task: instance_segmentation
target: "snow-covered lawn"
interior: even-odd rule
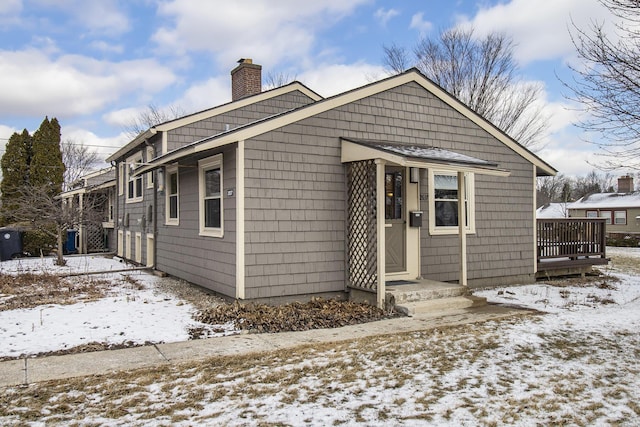
[[[211,325],[205,325],[191,319],[195,309],[191,304],[157,289],[163,279],[139,270],[67,278],[70,284],[84,280],[106,281],[110,283],[106,297],[93,301],[83,301],[68,305],[48,304],[35,307],[0,311],[0,357],[15,357],[69,349],[91,343],[104,343],[112,345],[123,345],[183,341],[189,339],[189,328],[200,327],[211,329]],[[63,267],[55,266],[52,258],[29,258],[0,262],[0,274],[11,275],[28,273],[41,274],[60,274],[94,272],[108,272],[128,268],[125,264],[116,259],[99,256],[75,256],[66,258],[68,264]],[[231,324],[216,327],[218,336],[233,332]],[[10,296],[3,295],[0,289],[0,309]]]
[[[478,291],[492,300],[538,308],[546,314],[328,344],[311,344],[301,348],[233,358],[220,358],[174,367],[164,367],[99,377],[91,377],[5,389],[0,395],[0,425],[20,425],[26,421],[34,425],[61,425],[75,422],[81,425],[351,425],[445,425],[449,426],[494,425],[536,426],[541,425],[640,425],[640,276],[611,268],[607,271],[619,280],[604,277],[590,283],[566,282],[559,286],[540,284]],[[640,261],[640,250],[610,250],[616,264],[629,265],[629,259]]]

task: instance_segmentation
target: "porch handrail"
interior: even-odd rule
[[[543,259],[564,258],[576,259],[593,257],[606,258],[606,219],[602,218],[554,218],[552,219],[537,219],[537,254],[538,262]]]

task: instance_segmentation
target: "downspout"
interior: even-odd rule
[[[460,258],[460,273],[459,284],[465,287],[468,287],[467,276],[467,238],[466,215],[466,207],[465,205],[466,197],[465,172],[457,172],[458,188],[458,226],[459,236]]]
[[[120,176],[119,169],[116,161],[111,161],[111,166],[114,168],[116,176],[116,186],[114,190],[114,234],[113,238],[116,240],[114,250],[117,254],[118,244],[118,231],[120,226],[119,215],[119,201],[120,193],[119,191],[121,183],[120,182],[121,177]]]
[[[153,237],[152,241],[153,241],[153,268],[155,271],[157,264],[157,230],[157,218],[158,210],[157,206],[158,200],[158,191],[159,185],[157,176],[155,176],[153,182],[153,195],[152,218],[152,223],[151,225]],[[149,139],[145,138],[144,142],[147,147],[151,146],[154,150],[154,156],[155,154],[155,149],[152,144],[149,143]],[[149,162],[151,160],[146,158],[145,162]],[[152,169],[151,174],[156,173]]]

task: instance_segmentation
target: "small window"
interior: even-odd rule
[[[137,167],[141,166],[143,162],[140,154],[136,156],[127,159],[126,171],[127,175],[127,202],[137,202],[142,201],[143,197],[143,178],[141,175],[133,176],[133,173]]]
[[[586,211],[586,217],[589,218],[597,218],[598,216],[598,212],[596,211]]]
[[[611,225],[612,221],[612,213],[613,212],[604,210],[599,212],[599,216],[606,219],[606,223],[607,225]]]
[[[430,217],[429,225],[431,234],[456,234],[458,231],[458,206],[459,202],[458,187],[458,177],[456,173],[434,171],[430,170],[429,175],[429,193],[430,203],[429,207]],[[465,211],[465,222],[467,231],[471,233],[475,233],[474,193],[473,174],[467,172],[464,176],[464,181],[466,197],[464,201]]]
[[[175,225],[179,224],[179,191],[178,172],[177,168],[168,168],[166,175],[166,224]]]
[[[627,214],[626,211],[615,211],[614,214],[614,224],[619,225],[626,225],[627,222],[626,219]]]
[[[222,155],[217,155],[211,158],[199,161],[199,176],[200,210],[199,214],[200,222],[200,234],[215,237],[223,237],[223,210],[222,187],[223,183],[222,166]]]

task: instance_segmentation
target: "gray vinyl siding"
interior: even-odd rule
[[[204,138],[224,132],[227,128],[232,129],[245,124],[312,103],[314,101],[300,91],[294,91],[282,95],[259,102],[202,120],[167,132],[167,142],[168,152],[177,148],[183,145],[191,143]]]
[[[235,194],[236,180],[236,148],[234,144],[222,151],[223,159],[222,171],[223,175],[223,218],[224,236],[220,238],[199,235],[199,218],[198,159],[194,159],[190,162],[181,164],[178,177],[179,201],[179,225],[165,225],[165,196],[163,192],[158,195],[156,249],[156,268],[167,273],[227,296],[235,297],[236,285],[236,202]],[[227,196],[227,190],[234,190],[234,196]],[[217,153],[211,153],[202,158],[207,158]]]
[[[346,210],[345,169],[340,160],[341,148],[340,137],[346,137],[435,146],[495,162],[511,171],[511,176],[504,178],[476,176],[476,234],[468,237],[469,280],[471,285],[506,283],[531,278],[534,272],[533,219],[533,165],[414,82],[343,106],[246,141],[246,200],[245,204],[246,234],[246,298],[261,298],[345,290],[345,224]],[[435,280],[454,281],[459,279],[459,236],[430,236],[427,222],[421,230],[422,276]],[[423,190],[426,195],[426,171],[422,171]],[[428,222],[428,201],[421,205]]]

